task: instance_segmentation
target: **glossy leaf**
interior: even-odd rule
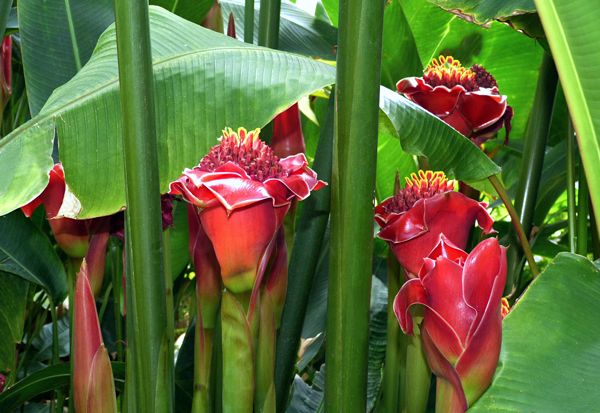
[[[32,340],[32,346],[28,355],[28,356],[32,362],[43,362],[51,359],[53,350],[53,340],[54,340],[52,323],[48,323],[42,327],[38,336]],[[59,357],[64,357],[70,354],[69,321],[69,316],[64,316],[57,321]]]
[[[173,220],[174,228],[169,228],[170,234],[171,266],[172,272],[172,279],[175,280],[190,262],[189,251],[188,253],[189,235],[186,205],[182,202],[173,202]]]
[[[0,371],[10,370],[11,372],[15,371],[16,361],[15,344],[21,341],[23,332],[28,284],[24,279],[13,274],[0,271],[0,336],[2,339],[0,342]]]
[[[600,79],[595,73],[600,61],[600,45],[597,40],[600,36],[600,27],[597,22],[598,10],[600,6],[600,0],[538,0],[536,3],[554,58],[576,132],[597,221],[600,216],[600,176],[598,172],[600,165],[600,93]]]
[[[535,7],[534,0],[434,0],[427,0],[432,3],[468,21],[481,25],[487,25],[493,20],[504,19],[510,16],[522,14],[528,12],[535,12]]]
[[[196,165],[221,134],[222,128],[244,126],[250,129],[263,126],[278,113],[302,96],[334,82],[335,68],[313,60],[244,44],[197,26],[159,8],[152,7],[150,13],[153,50],[161,187],[162,192],[168,192],[168,184],[176,179],[184,168]],[[24,204],[41,192],[47,182],[47,172],[51,167],[51,141],[56,125],[67,183],[83,206],[80,218],[111,214],[122,208],[125,202],[118,79],[114,25],[101,36],[95,52],[89,63],[75,78],[55,92],[39,115],[0,141],[0,214],[4,214]]]
[[[150,4],[159,6],[187,20],[196,24],[201,24],[210,9],[215,2],[215,0],[151,0]]]
[[[23,0],[18,2],[18,14],[23,64],[27,88],[27,93],[32,115],[37,115],[55,88],[62,85],[72,78],[89,59],[100,35],[114,20],[113,0],[96,0],[91,2],[84,0]]]
[[[47,237],[20,211],[15,211],[8,215],[0,217],[0,266],[0,270],[16,274],[29,281],[40,285],[47,290],[55,302],[59,303],[66,295],[68,290],[66,273],[60,260]]]
[[[597,372],[600,368],[600,330],[589,327],[597,325],[600,321],[597,309],[600,292],[600,270],[586,258],[568,253],[561,253],[531,285],[504,320],[502,348],[498,368],[491,386],[473,406],[469,412],[498,411],[509,412],[542,411],[548,413],[574,411],[593,411],[600,403],[600,394],[597,390],[600,383]]]
[[[281,0],[280,29],[278,49],[289,52],[329,60],[336,60],[334,47],[337,43],[337,29],[323,21],[307,13],[287,0]],[[225,0],[221,2],[225,27],[227,24],[230,13],[234,14],[237,39],[244,40],[244,0]],[[255,8],[254,35],[255,42],[259,41],[258,36],[260,1],[254,1]]]
[[[427,156],[432,170],[445,172],[448,177],[465,181],[482,179],[499,172],[499,168],[474,144],[455,130],[419,106],[389,89],[382,87],[380,97],[380,107],[383,114],[387,115],[380,123],[380,130],[398,136],[404,152],[414,155],[422,155]]]

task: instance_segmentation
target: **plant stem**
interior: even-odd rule
[[[52,321],[53,340],[52,347],[52,365],[55,365],[59,363],[59,340],[57,320],[56,308],[52,299],[49,299],[50,303],[50,309]],[[58,392],[54,390],[51,401],[50,412],[56,412],[56,401],[59,397]]]
[[[117,361],[124,361],[124,356],[122,338],[122,325],[120,301],[121,297],[121,293],[122,277],[123,273],[121,269],[123,264],[122,259],[122,250],[119,248],[117,243],[113,243],[111,247],[112,269],[112,274],[113,278],[112,282],[113,286],[113,305],[115,322],[116,340],[115,344],[117,351]]]
[[[329,218],[331,191],[331,186],[329,185],[313,193],[305,200],[298,225],[295,240],[295,247],[291,252],[287,291],[280,327],[277,338],[277,345],[274,382],[276,390],[277,412],[283,412],[287,404],[290,385],[293,379],[294,369],[309,298]],[[330,183],[332,172],[331,167],[333,146],[334,100],[333,96],[329,101],[313,165],[313,169],[321,180]]]
[[[148,413],[155,412],[155,399],[168,400],[173,383],[157,383],[158,366],[163,335],[167,326],[166,313],[165,286],[162,251],[161,205],[159,188],[158,161],[149,19],[148,0],[115,0],[115,11],[117,38],[123,142],[127,206],[126,217],[128,252],[126,259],[132,263],[127,265],[128,295],[132,299],[127,301],[128,340],[133,358],[128,358],[128,363],[134,363],[133,367],[136,383],[129,398],[134,399],[139,410]],[[168,404],[171,410],[173,404],[171,399]]]
[[[577,245],[577,231],[576,211],[575,166],[576,168],[575,161],[576,152],[575,143],[575,135],[571,118],[569,116],[568,125],[568,131],[566,140],[567,144],[566,154],[567,168],[566,174],[567,184],[567,193],[568,225],[569,248],[571,253],[575,253]]]
[[[521,165],[514,205],[526,235],[531,232],[544,158],[547,139],[549,133],[558,81],[558,74],[552,57],[545,53],[542,58],[534,100],[526,131],[525,145]],[[521,250],[515,249],[507,254],[507,278],[505,290],[505,295],[509,295],[515,288],[515,281],[522,270],[523,254]],[[517,241],[516,231],[510,231],[511,244]]]
[[[425,413],[427,409],[427,405],[431,378],[431,372],[421,341],[419,325],[423,318],[423,309],[418,306],[413,314],[414,335],[408,335],[408,343],[406,359],[406,373],[405,394],[405,407],[404,411],[408,413]]]
[[[281,0],[262,0],[260,4],[259,26],[258,43],[260,46],[264,46],[273,49],[278,49],[279,33]]]
[[[98,319],[99,323],[101,323],[108,304],[108,299],[112,290],[113,286],[112,281],[107,288],[104,295],[102,304],[98,315]]]
[[[377,148],[384,0],[340,0],[338,37],[336,105],[331,211],[331,230],[326,360],[327,370],[325,386],[325,412],[358,412],[366,410],[367,366],[370,317],[369,312],[372,268],[374,195]]]
[[[406,363],[406,348],[402,348],[400,340],[401,333],[399,323],[394,312],[393,306],[395,298],[399,291],[402,283],[401,276],[403,279],[402,269],[390,247],[388,251],[387,263],[388,265],[388,299],[387,322],[387,340],[385,364],[382,387],[383,389],[383,412],[388,413],[394,413],[398,411],[399,399],[398,389],[399,387],[401,365]]]
[[[579,163],[579,183],[577,211],[577,232],[578,236],[577,241],[577,253],[587,258],[588,248],[588,225],[589,203],[589,189],[582,162]]]
[[[171,249],[171,228],[167,227],[162,233],[163,239],[163,253],[165,290],[167,335],[168,343],[168,357],[167,361],[168,365],[166,370],[168,377],[167,381],[170,386],[170,400],[174,401],[175,393],[174,364],[174,343],[175,339],[174,322],[174,309],[173,286],[172,270]]]
[[[253,41],[254,29],[254,15],[255,11],[254,4],[254,0],[245,0],[245,6],[244,11],[245,9],[244,24],[244,42],[248,43],[253,44],[254,40]]]
[[[74,341],[74,336],[73,332],[74,328],[74,310],[75,306],[74,299],[75,290],[76,270],[74,260],[69,260],[67,264],[68,299],[69,307],[69,328],[70,350],[70,377],[73,377],[74,371],[73,355]],[[74,411],[73,381],[71,381],[69,387],[69,412]]]
[[[535,279],[539,273],[539,271],[535,262],[528,240],[517,213],[512,203],[508,194],[496,175],[493,175],[488,178],[496,190],[506,207],[510,215],[520,243],[529,264],[533,278]]]

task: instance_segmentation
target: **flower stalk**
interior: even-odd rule
[[[577,231],[578,236],[577,241],[577,254],[587,257],[588,245],[588,225],[589,203],[589,189],[582,162],[579,163],[579,186],[578,190]]]

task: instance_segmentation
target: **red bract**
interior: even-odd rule
[[[28,204],[22,207],[23,211],[29,218],[40,204],[44,204],[47,216],[53,235],[61,249],[79,266],[82,258],[86,257],[88,263],[90,282],[95,295],[99,294],[103,281],[105,265],[106,247],[109,237],[110,219],[106,217],[79,220],[70,218],[60,217],[68,209],[70,193],[66,184],[62,165],[58,162],[49,173],[49,183],[42,193]]]
[[[300,112],[297,102],[289,108],[275,117],[273,124],[273,137],[270,145],[275,155],[281,158],[301,153],[305,153],[305,141],[302,133]]]
[[[213,147],[196,168],[184,170],[184,175],[170,185],[170,193],[182,195],[185,200],[201,208],[199,215],[202,226],[213,245],[221,270],[221,276],[226,287],[234,293],[251,291],[259,275],[259,265],[265,266],[269,257],[272,241],[293,199],[304,199],[309,196],[311,190],[321,188],[325,183],[318,181],[315,173],[308,166],[304,155],[300,154],[280,160],[265,143],[259,139],[259,129],[248,132],[242,127],[236,133],[231,130],[224,131],[220,145]]]
[[[375,220],[382,228],[378,237],[388,242],[409,278],[414,278],[422,266],[423,261],[437,244],[441,232],[454,244],[462,249],[466,248],[469,231],[476,220],[486,233],[491,233],[493,221],[485,209],[486,204],[477,202],[453,190],[453,185],[448,183],[443,172],[419,171],[419,176],[412,174],[412,180],[407,178],[407,185],[398,195],[388,198],[375,208]]]
[[[278,231],[276,238],[276,243],[272,258],[272,262],[266,282],[266,289],[271,298],[275,317],[276,327],[279,328],[286,295],[288,276],[288,254],[286,242],[286,235],[283,225]]]
[[[12,46],[12,36],[5,36],[2,41],[0,56],[0,78],[2,98],[0,109],[3,109],[11,93],[12,87],[11,89],[12,68],[11,70]]]
[[[500,95],[494,77],[479,65],[475,65],[468,69],[462,67],[459,62],[451,57],[440,56],[439,63],[435,58],[426,69],[422,78],[412,77],[400,80],[397,85],[398,91],[451,126],[478,145],[495,136],[505,123],[507,131],[506,140],[508,138],[513,111],[506,103],[506,96]]]
[[[425,305],[423,321],[420,327],[423,346],[431,369],[438,377],[436,410],[450,413],[463,412],[487,389],[493,377],[500,353],[502,329],[501,300],[506,278],[506,249],[494,238],[484,240],[469,255],[452,244],[442,235],[440,241],[422,267],[418,278],[410,280],[403,285],[394,302],[394,310],[403,331],[408,334],[413,333],[413,321],[408,308],[415,304]]]

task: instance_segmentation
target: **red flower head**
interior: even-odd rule
[[[250,291],[261,276],[273,246],[272,242],[293,198],[302,200],[310,195],[310,191],[318,189],[325,185],[307,165],[306,157],[302,154],[280,159],[274,155],[270,147],[259,139],[259,129],[249,132],[241,127],[236,134],[231,129],[224,131],[220,144],[212,148],[196,168],[186,169],[181,177],[170,185],[170,193],[182,195],[185,200],[201,208],[199,213],[201,224],[213,245],[221,270],[221,276],[226,287],[234,293]]]
[[[451,126],[478,145],[495,136],[505,123],[507,131],[505,139],[508,139],[513,112],[511,107],[507,105],[506,96],[500,95],[494,77],[481,66],[475,65],[468,69],[462,67],[459,61],[449,57],[440,56],[439,61],[435,59],[427,67],[424,72],[424,76],[420,78],[412,77],[400,80],[397,85],[398,91]]]
[[[72,197],[65,182],[63,166],[58,162],[50,172],[48,185],[40,195],[21,209],[29,218],[40,204],[44,204],[47,216],[53,235],[61,249],[79,266],[82,258],[86,257],[90,282],[95,295],[99,294],[103,281],[105,265],[106,247],[109,238],[110,220],[106,217],[78,220],[59,216],[67,213]]]
[[[413,321],[408,308],[416,303],[426,306],[420,328],[422,342],[431,370],[438,376],[437,401],[436,410],[452,413],[465,412],[471,404],[478,399],[491,383],[498,361],[501,346],[502,328],[501,300],[506,278],[506,249],[494,238],[484,240],[469,254],[454,246],[442,235],[438,244],[422,267],[418,278],[410,280],[404,284],[394,301],[394,310],[403,331],[408,334],[413,333]]]
[[[442,232],[454,244],[461,248],[466,248],[469,231],[476,220],[486,233],[491,233],[493,221],[485,209],[487,205],[473,200],[453,190],[453,184],[448,182],[443,172],[419,171],[419,176],[412,174],[411,179],[407,178],[407,185],[398,195],[388,198],[375,208],[375,220],[382,228],[378,237],[388,242],[409,278],[414,278],[419,272],[424,260],[439,241],[439,236]]]

